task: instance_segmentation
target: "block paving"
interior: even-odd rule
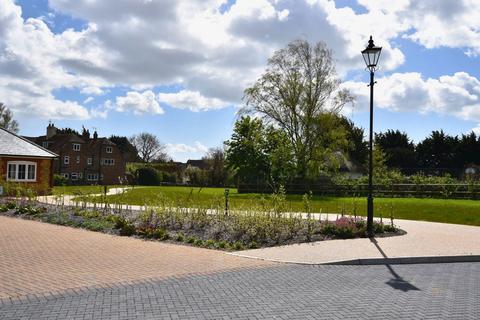
[[[480,263],[464,263],[360,266],[303,265],[272,263],[231,256],[210,250],[111,236],[87,231],[4,217],[0,217],[0,295],[0,319],[313,319],[480,319]]]

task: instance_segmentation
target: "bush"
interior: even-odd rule
[[[215,245],[215,241],[211,239],[209,239],[206,241],[205,242],[204,246],[208,248],[213,248]]]
[[[151,167],[145,167],[137,169],[136,173],[137,179],[139,185],[153,186],[157,186],[161,184],[162,178],[159,172],[155,169]]]
[[[58,174],[54,174],[53,181],[53,185],[56,186],[64,186],[68,185],[69,181],[68,179],[63,176]]]
[[[183,234],[184,233],[178,233],[176,236],[176,241],[179,242],[183,242],[185,238]]]
[[[135,226],[129,221],[123,218],[117,216],[115,219],[115,228],[120,230],[119,234],[122,236],[130,236],[135,234],[136,232]]]

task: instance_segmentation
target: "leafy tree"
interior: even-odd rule
[[[138,161],[138,152],[136,148],[131,144],[127,137],[114,135],[111,135],[109,139],[111,141],[117,145],[121,151],[126,157],[126,161],[134,162]]]
[[[155,135],[145,132],[132,136],[129,140],[131,144],[135,147],[142,161],[147,163],[156,160],[167,161],[168,157],[166,153],[166,146],[160,142],[158,138]]]
[[[324,134],[320,116],[324,113],[337,113],[344,105],[353,99],[347,90],[339,90],[339,81],[336,75],[331,52],[324,43],[320,42],[314,45],[302,40],[290,42],[287,47],[276,52],[268,61],[268,68],[252,87],[246,89],[244,98],[246,102],[243,112],[259,114],[268,123],[283,130],[290,141],[293,151],[299,177],[306,178],[309,174],[309,169],[321,163],[319,159],[319,149],[326,148],[321,143],[321,135]]]
[[[2,127],[12,132],[17,133],[18,133],[19,129],[17,121],[13,119],[13,114],[6,106],[6,105],[0,102],[0,127]]]
[[[416,170],[412,169],[416,166],[415,151],[415,147],[413,143],[409,138],[407,134],[398,130],[388,130],[384,133],[379,133],[375,135],[375,144],[380,147],[385,154],[385,162],[388,168],[399,169],[404,173],[411,174]]]
[[[226,150],[226,165],[237,174],[238,179],[245,183],[255,183],[259,181],[264,181],[267,176],[268,168],[268,158],[263,152],[263,146],[265,145],[263,124],[262,120],[245,116],[236,121],[231,139],[225,142]]]
[[[268,177],[268,182],[270,183],[274,190],[278,190],[280,186],[284,186],[295,176],[295,167],[293,151],[290,141],[284,131],[277,129],[270,125],[264,132],[264,142],[263,151],[267,159],[268,167],[267,171]]]
[[[66,127],[68,128],[58,128],[57,130],[57,134],[74,134],[80,136],[80,133],[74,129],[70,128]]]
[[[201,169],[197,167],[192,166],[188,166],[185,171],[185,173],[189,180],[190,184],[198,186],[207,186],[209,181],[208,172],[208,170]]]
[[[365,136],[363,128],[357,127],[354,124],[351,120],[343,116],[340,116],[339,120],[341,124],[346,131],[346,138],[348,142],[348,146],[347,147],[349,159],[353,161],[362,166],[366,166],[369,152],[368,148],[368,144],[364,138]]]
[[[455,162],[457,167],[462,168],[470,164],[480,164],[480,139],[473,131],[466,135],[462,135],[458,142],[458,145],[456,149],[456,157]]]
[[[417,145],[416,150],[417,158],[421,168],[437,174],[443,175],[445,173],[456,173],[454,169],[455,167],[456,146],[458,145],[458,138],[447,135],[442,131],[433,131],[430,136],[426,138]]]

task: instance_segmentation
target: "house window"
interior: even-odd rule
[[[109,146],[107,147],[106,148],[106,153],[112,153],[113,152],[113,148]]]
[[[103,164],[106,165],[114,165],[114,159],[103,159]]]
[[[37,165],[35,162],[19,161],[11,161],[7,163],[8,167],[7,180],[12,181],[28,181],[32,182],[36,181],[36,171]]]
[[[79,164],[80,164],[80,156],[76,156],[76,163]]]
[[[49,144],[49,142],[45,141],[43,142],[42,143],[42,147],[47,148],[48,148]]]
[[[78,180],[78,174],[76,173],[72,173],[70,174],[71,180]]]
[[[87,159],[87,163],[88,165],[92,165],[93,161],[94,160],[90,157],[88,158]]]
[[[92,181],[97,181],[98,179],[98,174],[94,173],[88,173],[87,176],[87,180]]]
[[[69,163],[69,156],[64,156],[64,164],[68,165]]]
[[[76,143],[74,143],[73,146],[73,150],[76,151],[80,151],[81,145]]]
[[[61,173],[62,176],[67,179],[69,178],[69,173]]]

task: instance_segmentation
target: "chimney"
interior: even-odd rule
[[[93,139],[96,140],[98,137],[97,131],[94,131],[93,135]]]
[[[82,131],[82,138],[86,140],[89,140],[90,138],[90,133],[88,129],[85,129],[84,125],[83,127],[82,125],[83,130]]]
[[[48,126],[47,127],[46,134],[46,138],[49,139],[54,136],[55,136],[57,132],[57,128],[50,122]]]

